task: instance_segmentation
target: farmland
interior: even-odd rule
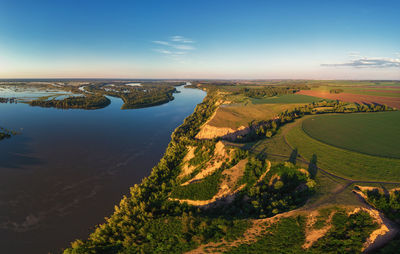
[[[378,96],[372,95],[361,94],[345,93],[347,92],[337,94],[333,94],[325,91],[311,90],[303,90],[298,93],[298,94],[319,97],[327,99],[335,100],[339,100],[347,102],[366,103],[374,103],[383,104],[392,107],[396,108],[400,108],[400,101],[399,97]]]
[[[287,104],[298,103],[308,103],[317,102],[321,100],[321,98],[316,98],[319,96],[313,96],[298,94],[289,94],[285,95],[277,96],[273,97],[269,97],[260,99],[251,99],[252,103],[257,104],[262,104],[281,103]]]
[[[392,142],[395,140],[400,140],[400,112],[395,112],[389,112],[362,114],[342,115],[322,115],[309,118],[303,121],[303,130],[311,137],[327,144],[357,152],[384,157],[400,158],[400,142]]]
[[[363,154],[332,146],[319,141],[311,137],[304,132],[302,126],[302,122],[314,116],[307,116],[286,127],[291,129],[286,133],[286,139],[291,146],[298,149],[300,155],[304,156],[308,160],[310,160],[313,154],[316,154],[318,159],[318,165],[322,168],[343,177],[358,180],[395,181],[400,181],[400,159],[387,158]]]
[[[327,92],[328,92],[333,89],[341,89],[345,93],[357,94],[366,95],[380,96],[389,97],[400,97],[400,86],[397,86],[392,84],[391,86],[384,86],[380,85],[374,86],[368,85],[370,86],[344,86],[330,85],[315,87],[311,88],[312,91]]]

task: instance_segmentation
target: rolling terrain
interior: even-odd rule
[[[395,239],[382,250],[393,248],[397,243],[396,236],[399,227],[394,220],[391,212],[398,205],[396,188],[400,188],[400,161],[397,154],[397,144],[390,143],[398,134],[398,112],[389,106],[337,101],[328,101],[321,98],[298,95],[298,91],[310,91],[310,87],[285,84],[277,86],[252,85],[246,86],[234,84],[221,86],[209,83],[194,83],[191,87],[207,90],[207,97],[173,134],[171,142],[163,158],[148,178],[131,189],[131,195],[125,197],[112,215],[86,241],[76,240],[65,253],[97,252],[114,253],[144,252],[205,253],[263,253],[267,251],[301,253],[349,252],[355,253],[378,249]],[[367,195],[362,197],[358,192],[364,186],[380,186],[394,195],[384,208]]]

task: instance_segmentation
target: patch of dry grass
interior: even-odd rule
[[[301,106],[305,104],[253,104],[249,103],[247,104],[226,104],[221,106],[217,109],[216,113],[212,119],[208,123],[209,125],[217,127],[226,127],[236,129],[243,126],[247,127],[252,120],[256,121],[267,120],[271,119],[275,117],[280,113],[286,110],[291,110],[296,107]]]

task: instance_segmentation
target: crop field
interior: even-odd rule
[[[390,97],[395,97],[400,98],[400,86],[320,86],[318,87],[312,88],[313,91],[325,92],[330,93],[328,92],[332,89],[342,89],[344,93],[358,94],[365,95],[379,96]]]
[[[208,124],[217,127],[226,127],[230,128],[235,129],[241,126],[247,127],[251,121],[269,120],[276,116],[281,112],[287,110],[291,110],[296,107],[304,105],[305,104],[258,104],[254,105],[254,104],[249,103],[247,104],[242,104],[224,105],[218,108],[215,116],[211,120]]]
[[[303,130],[311,137],[327,144],[357,152],[378,156],[396,158],[400,159],[400,142],[395,142],[400,140],[400,111],[393,112],[369,113],[352,114],[322,115],[311,117],[303,121]]]
[[[316,86],[320,87],[325,86],[351,87],[375,87],[373,86],[382,87],[400,87],[400,82],[398,81],[364,81],[344,80],[329,80],[331,81],[323,80],[313,80],[311,81],[306,81],[305,84],[312,86]]]
[[[337,175],[355,180],[366,180],[385,181],[389,182],[394,181],[400,181],[400,160],[398,159],[373,156],[351,151],[333,146],[319,141],[311,137],[304,132],[302,128],[302,121],[314,116],[308,116],[296,121],[293,125],[287,127],[291,128],[286,135],[286,139],[291,146],[298,149],[299,154],[306,158],[309,161],[314,153],[317,155],[317,165],[322,168],[331,172]]]
[[[316,98],[319,96],[312,96],[300,94],[287,94],[285,95],[271,97],[259,99],[252,98],[251,100],[253,104],[264,104],[281,103],[285,103],[289,104],[296,103],[308,103],[317,102],[323,100],[320,98]]]
[[[335,100],[339,100],[347,102],[366,103],[375,103],[388,105],[388,106],[396,108],[400,108],[400,97],[390,97],[370,95],[360,94],[354,94],[345,92],[337,94],[333,94],[328,91],[308,90],[302,90],[296,94],[301,95],[306,95],[319,97],[327,99]]]

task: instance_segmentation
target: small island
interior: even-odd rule
[[[85,96],[68,97],[60,100],[56,99],[47,100],[42,98],[37,99],[30,102],[29,101],[29,105],[34,106],[47,107],[51,107],[63,109],[98,109],[103,108],[107,106],[111,103],[110,99],[102,95],[87,95]]]
[[[124,103],[121,109],[129,109],[142,108],[154,106],[163,104],[168,102],[174,99],[173,94],[177,92],[176,88],[170,84],[145,84],[137,85],[133,86],[128,84],[108,84],[104,85],[92,85],[85,87],[85,91],[89,93],[98,93],[120,98],[122,99]]]

